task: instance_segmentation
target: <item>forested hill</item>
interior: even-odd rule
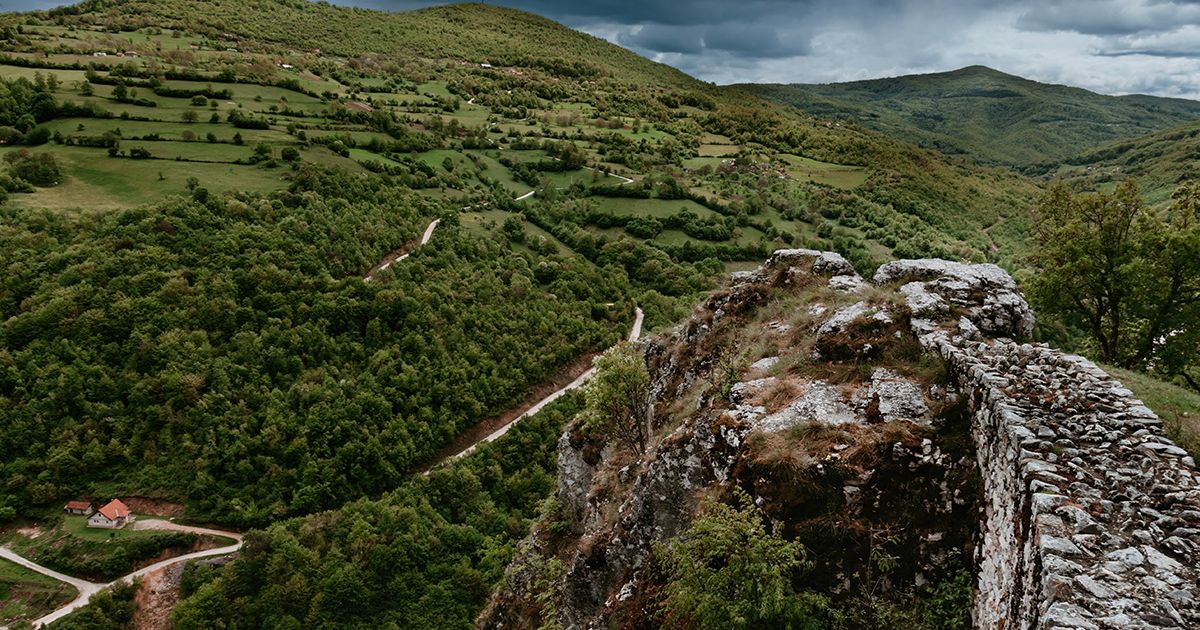
[[[1111,143],[1065,160],[1060,164],[1049,163],[1030,170],[1031,174],[1062,178],[1079,182],[1086,188],[1104,188],[1129,178],[1136,178],[1148,203],[1157,206],[1167,203],[1179,183],[1200,178],[1200,121],[1187,124],[1135,138]]]
[[[980,66],[970,66],[957,71],[833,84],[744,85],[739,88],[817,116],[850,119],[872,129],[950,154],[965,153],[985,163],[1020,165],[1059,160],[1083,153],[1101,145],[1172,127],[1200,117],[1200,101],[1139,95],[1108,96],[1069,86],[1040,83]]]
[[[93,0],[54,10],[52,14],[126,31],[148,26],[188,29],[213,38],[233,39],[259,47],[284,46],[297,52],[348,57],[386,55],[395,61],[404,57],[439,60],[446,59],[500,65],[534,65],[551,66],[577,76],[596,79],[614,76],[659,84],[697,85],[698,81],[673,68],[649,60],[627,50],[535,14],[478,3],[453,4],[406,12],[386,12],[300,0],[207,0],[203,2],[182,2],[175,0]]]
[[[1019,265],[1028,252],[1029,211],[1039,187],[1010,169],[977,167],[858,126],[817,118],[730,88],[719,88],[537,16],[475,3],[391,14],[292,0],[97,0],[51,12],[0,15],[0,449],[0,525],[58,520],[64,500],[133,495],[179,503],[189,519],[269,530],[247,535],[247,551],[226,569],[209,571],[198,591],[186,590],[174,627],[467,627],[553,489],[554,443],[580,399],[572,396],[480,452],[425,477],[410,474],[490,418],[500,417],[626,334],[635,303],[650,330],[670,325],[729,272],[758,265],[773,250],[798,247],[838,251],[864,273],[893,258],[943,257]],[[416,244],[434,218],[441,219],[429,243]],[[363,281],[383,260],[397,263]]]

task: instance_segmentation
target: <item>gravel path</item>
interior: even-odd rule
[[[34,628],[50,624],[85,606],[96,593],[120,583],[129,583],[134,579],[171,565],[195,559],[224,555],[238,551],[242,545],[242,536],[238,533],[199,527],[186,526],[158,519],[134,520],[130,527],[140,530],[151,529],[167,530],[210,535],[234,539],[236,543],[228,546],[195,552],[167,559],[145,567],[107,583],[96,583],[59,573],[36,563],[19,555],[8,547],[0,547],[0,556],[27,568],[70,585],[78,591],[78,596],[69,603],[49,614],[32,621]]]
[[[547,396],[508,423],[458,453],[442,461],[450,461],[464,457],[472,453],[480,443],[495,441],[507,433],[509,429],[523,419],[535,414],[547,405],[556,400],[568,392],[581,386],[595,374],[596,370],[594,366],[582,374],[573,381]],[[642,309],[635,308],[635,319],[628,338],[631,342],[636,341],[640,338],[644,315]]]

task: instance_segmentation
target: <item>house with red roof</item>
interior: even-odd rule
[[[90,501],[69,501],[64,507],[65,514],[82,515],[86,516],[91,514],[93,510],[92,505]]]
[[[94,528],[118,529],[123,527],[134,518],[128,507],[118,499],[114,499],[98,509],[88,520],[87,526]]]

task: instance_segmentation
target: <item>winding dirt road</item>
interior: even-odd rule
[[[242,546],[242,535],[238,533],[199,527],[186,526],[158,519],[134,520],[132,527],[139,530],[148,529],[167,530],[210,535],[234,539],[237,543],[228,546],[195,552],[167,559],[142,568],[107,583],[96,583],[66,575],[49,569],[21,556],[6,546],[0,548],[0,557],[7,559],[31,570],[68,584],[78,591],[77,597],[67,604],[51,613],[31,622],[35,628],[50,624],[85,606],[96,593],[121,583],[129,583],[135,579],[174,564],[191,560],[229,554],[240,550]]]
[[[388,269],[391,265],[404,260],[412,254],[411,249],[407,251],[401,250],[393,253],[386,257],[372,269],[363,278],[364,282],[372,282],[378,274]],[[441,219],[434,219],[427,227],[416,247],[426,245],[432,237],[433,233]]]
[[[436,218],[429,224],[418,243],[414,246],[408,246],[390,254],[383,259],[363,277],[363,282],[371,282],[381,273],[394,264],[404,260],[409,256],[415,248],[427,244],[432,237],[434,231],[441,220]],[[622,180],[621,185],[628,185],[636,180],[612,173],[606,173],[611,176]],[[522,201],[532,197],[536,192],[536,188],[517,197],[514,201]],[[601,172],[605,172],[591,167],[584,166],[583,169]],[[465,206],[463,210],[468,210],[472,206]]]
[[[482,443],[495,441],[507,433],[509,429],[525,418],[535,414],[547,405],[556,400],[568,392],[581,386],[595,374],[597,368],[591,367],[570,383],[555,391],[531,406],[509,422],[462,450],[434,464],[422,473],[427,475],[430,469],[446,462],[458,459],[471,454]],[[635,307],[635,319],[628,338],[630,342],[636,341],[640,338],[644,315],[642,309]]]

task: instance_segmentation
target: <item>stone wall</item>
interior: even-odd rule
[[[990,265],[963,265],[941,261],[902,261],[879,268],[876,284],[906,283],[900,288],[914,314],[911,326],[924,347],[945,357],[972,406],[974,439],[985,488],[986,514],[979,554],[979,588],[975,608],[975,626],[990,629],[1083,629],[1200,628],[1200,481],[1192,458],[1165,436],[1161,421],[1130,392],[1089,361],[1039,345],[1017,343],[1008,337],[1028,334],[1033,319],[1008,275]]]
[[[974,553],[978,589],[974,607],[974,626],[988,630],[1200,629],[1200,480],[1192,457],[1166,437],[1161,421],[1126,389],[1086,359],[1020,341],[1033,333],[1034,317],[1011,277],[995,265],[971,265],[935,260],[895,261],[878,269],[871,289],[839,255],[808,250],[779,250],[758,270],[735,274],[729,286],[709,297],[683,326],[644,343],[654,405],[666,411],[678,402],[679,422],[659,427],[665,435],[640,457],[611,447],[603,437],[570,430],[559,442],[558,509],[535,529],[479,626],[501,628],[538,627],[540,613],[568,628],[611,628],[615,618],[652,625],[656,612],[654,575],[645,568],[652,547],[686,532],[703,496],[718,496],[734,485],[750,491],[763,511],[805,540],[830,528],[815,506],[828,506],[866,532],[876,519],[895,519],[916,501],[925,505],[903,523],[914,569],[896,577],[906,585],[920,585],[953,553]],[[752,438],[778,434],[800,422],[856,427],[856,450],[874,427],[910,422],[918,429],[910,449],[893,437],[879,439],[886,452],[851,477],[851,443],[828,443],[829,452],[806,451],[787,465],[805,467],[798,475],[776,477],[773,459],[758,459]],[[887,364],[889,344],[916,344],[947,363],[951,382],[909,382]],[[780,354],[755,360],[722,397],[713,394],[722,359],[743,330],[757,331],[756,343]],[[846,588],[860,558],[850,537],[829,544],[823,573]],[[804,299],[786,307],[805,309],[787,323],[788,311],[755,314],[792,290]],[[855,366],[870,368],[869,378],[833,380],[823,371]],[[982,511],[972,468],[973,457],[982,479]],[[803,533],[795,529],[815,518],[822,530]],[[536,586],[555,576],[551,599]]]

